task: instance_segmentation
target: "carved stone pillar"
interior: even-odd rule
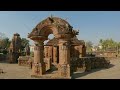
[[[63,40],[60,40],[59,43],[59,67],[58,65],[59,76],[62,77],[70,78],[71,74],[69,73],[71,73],[70,70],[70,45],[69,41],[65,40],[67,41]]]
[[[45,46],[44,48],[44,52],[45,56],[44,60],[46,68],[46,71],[50,69],[51,68],[51,64],[52,62],[50,57],[49,56],[49,51],[48,53],[49,49],[48,51],[49,47],[50,46]]]
[[[32,75],[30,76],[40,76],[44,74],[45,74],[46,69],[45,68],[45,64],[43,60],[44,56],[43,57],[44,53],[44,47],[43,42],[40,42],[36,44],[34,48],[34,61],[32,69]]]
[[[58,56],[57,53],[58,55],[57,51],[57,47],[54,46],[53,49],[53,63],[56,64],[57,64],[57,60]]]
[[[44,52],[45,56],[44,54],[45,58],[48,58],[48,49],[49,47],[48,46],[44,46]]]
[[[49,46],[48,51],[48,57],[51,58],[52,61],[53,59],[52,55],[53,57],[52,53],[53,54],[52,46]]]

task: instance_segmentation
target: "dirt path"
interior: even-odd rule
[[[0,79],[30,79],[31,78],[30,75],[30,69],[28,67],[18,66],[18,64],[10,64],[4,63],[0,63],[0,68],[3,69],[4,73],[2,74],[0,74]]]

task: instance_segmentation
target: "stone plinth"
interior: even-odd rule
[[[45,75],[45,64],[37,63],[33,63],[32,68],[32,72],[31,76],[33,76],[38,77],[43,75],[44,73]]]
[[[58,72],[59,70],[58,75],[61,77],[68,78],[72,78],[69,76],[71,76],[70,72],[70,68],[69,64],[61,64],[63,65],[58,65]]]

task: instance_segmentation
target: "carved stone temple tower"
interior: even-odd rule
[[[20,55],[21,51],[21,39],[19,34],[17,33],[15,33],[12,39],[9,49],[9,58],[8,62],[11,63],[17,63],[19,61],[17,60]]]

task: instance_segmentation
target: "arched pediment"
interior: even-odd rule
[[[28,36],[28,38],[30,38],[34,36],[34,37],[41,36],[48,37],[49,34],[53,34],[54,36],[59,35],[68,34],[72,34],[73,32],[72,26],[66,21],[63,19],[56,17],[48,17],[48,18],[42,21],[37,25],[36,26],[33,30]]]

